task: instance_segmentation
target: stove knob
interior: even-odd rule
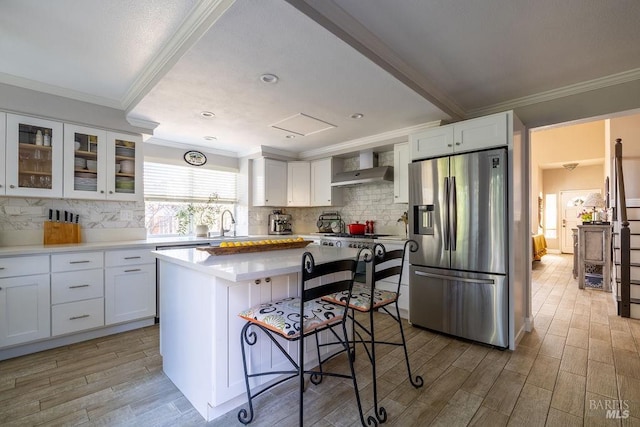
[[[334,242],[330,242],[329,244],[330,246],[334,246]]]
[[[340,241],[336,241],[335,246],[338,247],[342,247],[342,242]]]

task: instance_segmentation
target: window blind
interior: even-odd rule
[[[206,201],[215,193],[218,197],[219,202],[237,202],[237,192],[236,188],[237,174],[233,172],[220,171],[155,163],[144,162],[144,187],[145,199],[150,200],[197,201]]]

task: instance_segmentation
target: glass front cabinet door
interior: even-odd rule
[[[107,160],[107,173],[108,177],[107,186],[107,198],[112,200],[135,201],[142,200],[143,196],[143,170],[142,137],[131,135],[112,132],[107,132]]]
[[[65,154],[64,165],[64,196],[68,198],[91,199],[106,199],[107,163],[106,159],[107,151],[106,131],[69,124],[64,124],[64,148]]]
[[[142,181],[141,139],[137,136],[116,133],[97,129],[65,124],[65,160],[64,195],[69,198],[130,201],[142,199],[142,193],[140,185]]]
[[[62,174],[63,156],[63,127],[62,123],[42,119],[11,114],[7,114],[6,145],[6,194],[13,196],[42,197],[63,197],[63,178]]]

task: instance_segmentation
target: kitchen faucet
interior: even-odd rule
[[[226,232],[230,231],[232,229],[225,230],[224,225],[224,217],[225,213],[229,213],[231,217],[231,225],[235,225],[235,220],[231,211],[227,209],[225,209],[222,213],[220,217],[220,237],[224,237]],[[235,226],[234,228],[234,238],[236,234]]]

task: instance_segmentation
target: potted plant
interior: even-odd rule
[[[216,203],[218,199],[217,194],[212,194],[206,202],[200,203],[190,203],[185,207],[181,209],[175,214],[178,221],[178,231],[180,235],[188,234],[192,225],[195,225],[195,233],[197,237],[206,237],[208,234],[209,226],[213,226],[221,210],[221,206]]]

